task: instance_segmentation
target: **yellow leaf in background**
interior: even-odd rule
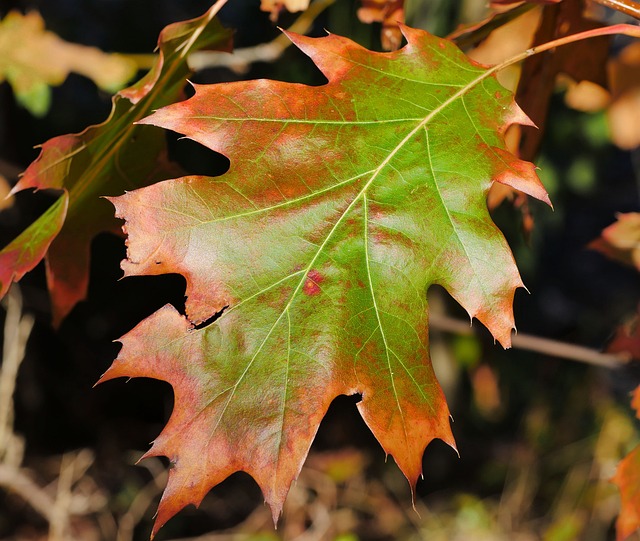
[[[46,114],[50,103],[50,86],[62,84],[70,72],[81,74],[93,80],[98,87],[109,92],[114,92],[121,88],[135,75],[137,68],[136,63],[118,54],[107,54],[96,48],[66,42],[55,34],[46,30],[42,17],[36,11],[25,15],[15,11],[9,13],[0,23],[0,82],[6,80],[11,84],[18,101],[34,115],[39,116]]]
[[[306,10],[309,5],[309,0],[261,0],[260,9],[266,12],[270,12],[270,17],[272,21],[277,20],[279,13],[283,8],[290,12],[297,12]]]
[[[404,0],[362,0],[362,7],[358,9],[357,15],[361,22],[368,24],[376,22],[382,23],[381,38],[382,46],[384,50],[398,50],[402,44],[402,34],[398,25],[400,23],[404,23],[405,19],[404,8]]]

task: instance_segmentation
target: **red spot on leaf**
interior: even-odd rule
[[[319,294],[321,290],[319,284],[324,281],[324,277],[316,270],[312,270],[308,273],[306,281],[303,287],[304,293],[310,296]]]

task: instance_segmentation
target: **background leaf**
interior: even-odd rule
[[[50,104],[50,86],[60,85],[72,71],[90,78],[103,90],[114,92],[123,87],[136,74],[136,63],[122,55],[104,53],[97,48],[84,46],[64,41],[55,34],[46,30],[43,19],[36,11],[23,15],[16,11],[12,11],[0,23],[0,81],[7,80],[11,85],[18,101],[34,115],[41,116],[48,111]]]
[[[168,162],[164,135],[156,130],[134,124],[153,110],[176,100],[181,92],[189,72],[186,62],[188,50],[205,47],[228,48],[231,34],[207,13],[200,18],[170,25],[161,32],[158,44],[160,51],[156,62],[149,73],[134,85],[121,91],[114,97],[111,115],[104,123],[88,128],[80,134],[55,137],[44,144],[39,156],[29,167],[14,189],[14,193],[28,188],[64,190],[65,205],[59,202],[0,252],[0,296],[4,295],[12,281],[18,280],[45,257],[47,266],[47,281],[51,297],[54,325],[58,325],[78,301],[86,297],[91,240],[100,232],[108,231],[120,233],[110,205],[100,196],[121,194],[126,190],[146,185],[179,173],[179,168]]]

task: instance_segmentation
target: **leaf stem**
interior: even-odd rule
[[[632,0],[593,0],[597,3],[606,7],[614,9],[620,12],[640,20],[640,3],[636,2]]]
[[[581,32],[567,36],[530,48],[523,52],[505,61],[490,68],[488,72],[489,75],[499,71],[507,67],[520,62],[534,55],[565,45],[590,38],[611,35],[625,35],[633,37],[640,38],[640,27],[628,24],[618,24],[610,26]]]

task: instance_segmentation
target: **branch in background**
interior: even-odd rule
[[[214,51],[198,51],[189,55],[188,62],[191,69],[195,71],[216,67],[226,67],[238,73],[246,73],[253,62],[273,62],[292,44],[286,35],[282,34],[270,42],[252,47],[238,49],[231,54]],[[309,31],[318,15],[335,2],[335,0],[315,0],[308,8],[287,30],[300,34],[305,34]]]
[[[25,474],[23,470],[0,463],[0,485],[9,491],[18,495],[43,517],[49,522],[51,521],[55,504],[54,499],[45,491]]]
[[[8,464],[18,468],[22,460],[22,440],[13,433],[13,397],[20,365],[24,357],[27,341],[33,327],[34,319],[31,315],[22,314],[22,300],[18,288],[14,286],[2,303],[6,310],[2,364],[0,368],[0,463]]]
[[[527,350],[564,359],[580,362],[611,369],[619,368],[627,364],[631,360],[628,356],[621,354],[609,354],[585,347],[558,341],[525,334],[515,334],[512,338],[512,347]],[[441,314],[431,313],[429,320],[431,328],[446,332],[469,336],[475,334],[475,330],[466,322]]]
[[[595,2],[606,7],[610,8],[640,20],[640,3],[636,2],[632,0],[592,0]]]

